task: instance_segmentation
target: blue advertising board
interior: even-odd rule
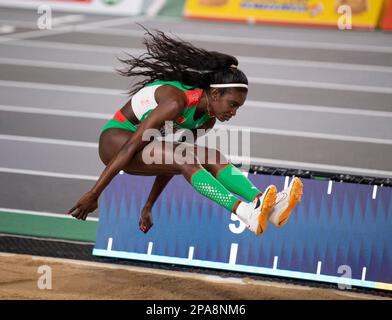
[[[267,231],[259,237],[250,232],[234,215],[198,193],[182,176],[175,176],[163,192],[153,208],[153,226],[146,235],[139,230],[138,223],[141,210],[148,196],[155,177],[123,175],[118,174],[100,197],[100,213],[94,255],[219,269],[334,283],[338,285],[354,286],[392,290],[392,188],[367,185],[303,179],[304,191],[302,200],[293,213],[288,223],[282,229],[269,224]],[[249,179],[262,190],[274,183],[280,191],[288,181],[288,177],[257,174],[250,174]]]

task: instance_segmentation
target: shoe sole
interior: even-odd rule
[[[277,194],[277,190],[276,186],[272,185],[268,189],[264,199],[260,213],[258,217],[258,225],[256,233],[257,236],[266,231],[268,223],[269,216],[274,205],[276,201]]]
[[[286,208],[281,214],[279,218],[278,224],[276,226],[280,228],[284,226],[287,222],[294,208],[297,206],[301,199],[303,192],[303,186],[302,182],[299,178],[295,177],[293,181],[293,185],[290,193],[290,197],[289,202]]]

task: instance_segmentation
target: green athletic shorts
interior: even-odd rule
[[[135,132],[138,128],[132,123],[122,114],[120,110],[118,111],[117,111],[113,118],[108,121],[104,126],[101,131],[101,133],[110,128],[119,128]]]

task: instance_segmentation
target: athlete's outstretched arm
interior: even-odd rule
[[[152,208],[157,199],[169,182],[172,179],[173,175],[158,175],[155,180],[148,198],[142,210],[139,221],[139,228],[145,233],[151,228],[153,224],[152,213]]]
[[[137,130],[133,136],[124,144],[118,153],[108,164],[91,190],[84,195],[77,203],[74,207],[69,210],[67,214],[72,214],[72,216],[78,219],[85,220],[90,212],[94,211],[98,206],[98,199],[103,190],[118,173],[121,170],[132,160],[136,153],[143,149],[150,141],[142,141],[143,132],[148,129],[158,129],[162,127],[166,121],[173,120],[181,114],[185,104],[185,102],[182,95],[178,95],[168,90],[169,94],[168,98],[158,101],[158,105],[144,121],[139,125]]]
[[[160,175],[156,177],[149,196],[142,210],[140,218],[139,225],[140,229],[145,233],[151,228],[153,224],[152,220],[152,208],[159,196],[172,178],[174,175]],[[199,129],[205,129],[204,133],[208,132],[208,129],[210,129],[214,126],[215,122],[215,118],[212,118]],[[196,129],[192,129],[193,137],[195,142],[200,135],[200,131],[198,137],[197,134]]]
[[[151,190],[148,198],[145,204],[144,208],[150,209],[151,210],[154,204],[162,192],[169,182],[173,177],[173,175],[157,175]]]

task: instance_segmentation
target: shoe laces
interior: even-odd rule
[[[286,189],[284,190],[283,190],[278,193],[277,194],[277,195],[275,203],[281,202],[280,201],[288,196],[288,193]]]

